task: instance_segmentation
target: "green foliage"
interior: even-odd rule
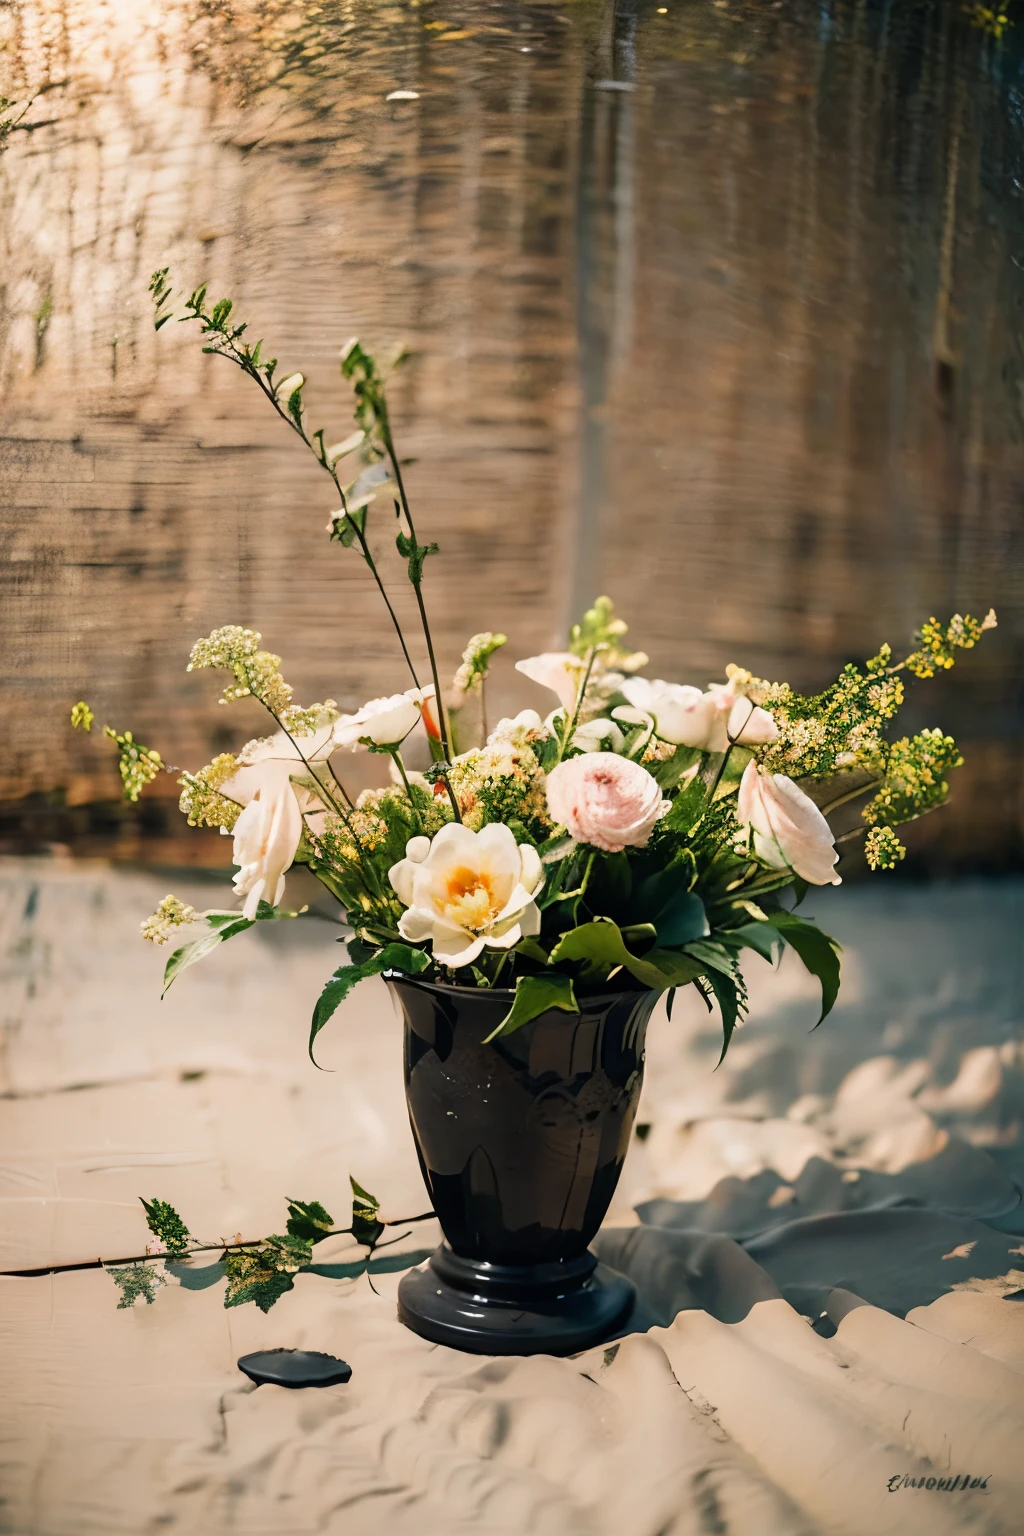
[[[176,1210],[169,1203],[156,1199],[149,1201],[140,1196],[140,1201],[144,1208],[149,1230],[164,1246],[169,1256],[177,1257],[187,1252],[191,1239],[191,1233]]]
[[[210,932],[174,951],[167,961],[164,972],[162,997],[182,972],[203,958],[227,940],[253,927],[257,922],[284,920],[297,917],[307,910],[291,911],[273,907],[264,901],[260,901],[254,919],[246,919],[237,912],[208,912],[195,920],[206,922]]]
[[[570,629],[569,646],[571,653],[585,660],[593,654],[600,656],[604,666],[632,672],[646,663],[647,657],[642,653],[631,653],[621,643],[628,630],[627,623],[615,616],[613,602],[608,596],[601,596]]]
[[[287,1233],[291,1236],[310,1243],[316,1243],[332,1231],[334,1219],[318,1201],[303,1202],[288,1197],[288,1220],[286,1226]]]
[[[518,978],[513,1003],[508,1013],[483,1044],[511,1034],[532,1020],[554,1009],[575,1013],[579,1011],[571,978],[563,974],[553,973],[549,975],[526,975]]]
[[[352,1234],[356,1242],[373,1250],[386,1229],[384,1225],[379,1219],[379,1201],[350,1176],[350,1183],[353,1197],[352,1206]]]
[[[228,1283],[224,1303],[226,1309],[252,1302],[266,1314],[284,1294],[293,1288],[294,1275],[312,1262],[312,1243],[286,1235],[275,1235],[254,1246],[226,1252],[222,1260]]]
[[[423,568],[426,558],[439,552],[438,543],[421,544],[412,536],[399,532],[396,538],[396,546],[401,557],[406,558],[409,579],[413,586],[419,586],[422,580]]]
[[[120,1291],[120,1298],[117,1304],[119,1310],[133,1307],[136,1300],[141,1296],[149,1306],[153,1303],[156,1289],[166,1284],[165,1277],[152,1266],[144,1262],[139,1262],[128,1266],[107,1268],[106,1272],[114,1281]]]
[[[651,948],[641,958],[628,949],[619,926],[606,917],[575,927],[562,936],[551,952],[550,963],[577,962],[580,966],[581,975],[591,988],[607,981],[610,972],[621,965],[643,985],[658,991],[687,983],[702,973],[703,967],[690,952]]]
[[[778,930],[784,940],[797,954],[807,970],[820,981],[822,994],[822,1008],[818,1023],[822,1022],[832,1009],[837,998],[840,984],[840,946],[837,941],[825,933],[811,922],[792,913],[780,910],[768,914],[768,922]]]
[[[316,1060],[313,1056],[313,1046],[317,1036],[355,985],[360,981],[390,969],[413,975],[423,972],[432,964],[432,958],[424,951],[401,943],[391,942],[360,962],[340,967],[326,984],[314,1009],[308,1047],[311,1060]]]

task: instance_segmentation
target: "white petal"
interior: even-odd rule
[[[416,864],[423,862],[430,852],[431,842],[429,838],[421,834],[408,840],[406,848],[406,858]]]
[[[488,948],[509,949],[521,940],[522,934],[521,926],[517,923],[501,934],[489,933],[485,936],[483,941]]]
[[[443,932],[439,933],[435,931],[433,949],[435,960],[446,966],[457,968],[470,963],[478,957],[484,946],[484,940],[460,930],[448,928],[446,924]]]
[[[414,943],[422,943],[433,937],[436,921],[434,914],[419,907],[411,907],[401,915],[399,922],[399,931],[403,937]]]
[[[533,937],[541,932],[541,914],[535,902],[531,902],[523,911],[520,918],[520,927],[523,937]]]
[[[531,896],[535,894],[544,881],[544,872],[539,853],[531,844],[522,844],[519,848],[521,863],[521,884]]]
[[[400,901],[407,907],[411,907],[413,902],[414,877],[415,863],[407,858],[398,862],[389,869],[388,878]]]

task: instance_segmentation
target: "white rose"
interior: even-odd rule
[[[432,694],[433,690],[411,689],[404,693],[370,700],[355,714],[341,716],[334,724],[334,740],[337,747],[354,752],[361,749],[363,738],[367,738],[377,746],[398,746],[419,722],[428,693]]]
[[[665,741],[712,753],[724,753],[732,743],[748,746],[767,743],[776,739],[778,730],[769,712],[753,705],[745,697],[738,697],[734,684],[712,684],[706,693],[690,685],[671,684],[664,681],[633,678],[622,683],[621,691],[631,704],[654,717],[657,735]]]
[[[485,947],[509,949],[524,936],[540,932],[540,914],[534,900],[545,880],[539,855],[531,845],[518,845],[509,826],[494,822],[476,833],[461,823],[448,823],[431,840],[422,835],[408,841],[405,858],[391,868],[388,878],[406,909],[399,922],[399,931],[405,939],[418,945],[432,940],[434,957],[441,965],[456,968],[473,962]]]
[[[719,703],[713,695],[703,693],[696,687],[640,678],[631,678],[622,683],[621,692],[634,707],[654,718],[657,735],[665,741],[706,751],[721,752],[728,748],[726,721]]]
[[[253,919],[261,899],[276,907],[284,895],[284,874],[293,861],[302,834],[304,813],[319,814],[324,808],[316,792],[291,782],[291,775],[305,772],[300,755],[310,764],[325,762],[335,749],[330,725],[310,736],[292,741],[284,731],[252,744],[241,754],[238,771],[223,785],[222,793],[244,807],[233,828],[233,862],[240,867],[234,878],[235,893],[247,896],[242,915]]]
[[[737,803],[737,817],[741,823],[753,829],[755,851],[774,868],[790,868],[804,880],[816,885],[839,884],[841,880],[834,870],[838,857],[831,830],[819,807],[786,775],[761,773],[754,761],[748,763],[741,780]]]

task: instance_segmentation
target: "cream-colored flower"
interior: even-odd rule
[[[575,708],[580,686],[586,670],[586,662],[569,652],[544,653],[515,662],[516,670],[535,682],[555,693],[566,712],[571,714]]]
[[[315,789],[292,783],[292,775],[301,776],[305,773],[303,758],[311,765],[325,763],[335,748],[330,724],[301,740],[301,753],[285,732],[248,744],[239,755],[237,772],[221,786],[221,794],[245,807],[233,825],[233,861],[239,868],[234,881],[235,892],[246,897],[242,915],[252,920],[261,900],[277,906],[284,894],[285,873],[292,863],[303,831],[303,813],[320,815],[325,807]]]
[[[739,822],[753,829],[755,852],[774,868],[790,868],[804,880],[816,885],[839,884],[841,880],[834,870],[838,857],[831,830],[823,814],[810,798],[786,775],[762,773],[754,761],[747,763],[740,785],[736,811]]]
[[[400,694],[370,700],[355,714],[341,716],[334,724],[334,741],[339,748],[354,752],[365,748],[364,743],[366,739],[378,746],[398,746],[420,721],[428,696],[432,696],[434,690],[414,688]]]
[[[712,753],[723,753],[733,744],[752,746],[775,740],[779,732],[769,711],[755,705],[741,693],[738,673],[725,684],[711,684],[705,693],[695,687],[639,678],[626,679],[620,690],[631,704],[654,717],[657,735],[664,741]]]
[[[572,738],[571,745],[575,750],[585,753],[607,750],[616,753],[621,752],[625,744],[625,737],[614,721],[604,718],[597,718],[579,725]]]
[[[431,839],[419,836],[408,841],[405,858],[388,871],[392,885],[406,909],[398,927],[403,937],[416,945],[432,941],[435,960],[453,969],[473,962],[485,947],[509,949],[524,936],[540,933],[540,915],[534,899],[545,879],[537,851],[529,844],[518,845],[509,826],[495,822],[476,832],[459,823],[449,823]]]
[[[659,679],[629,678],[622,683],[621,691],[631,705],[652,717],[658,737],[675,744],[713,752],[725,751],[728,745],[725,719],[717,698],[690,685],[672,684]]]

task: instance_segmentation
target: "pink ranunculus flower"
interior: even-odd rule
[[[753,760],[744,769],[738,794],[737,819],[753,829],[755,852],[776,869],[788,867],[804,880],[816,885],[839,884],[841,880],[834,870],[838,857],[832,832],[823,814],[810,798],[786,775],[761,773]]]
[[[670,802],[663,799],[660,786],[651,774],[637,763],[613,752],[591,752],[563,761],[549,773],[546,784],[548,808],[553,820],[564,827],[573,838],[609,853],[619,852],[628,847],[644,847],[657,821],[669,808]]]

